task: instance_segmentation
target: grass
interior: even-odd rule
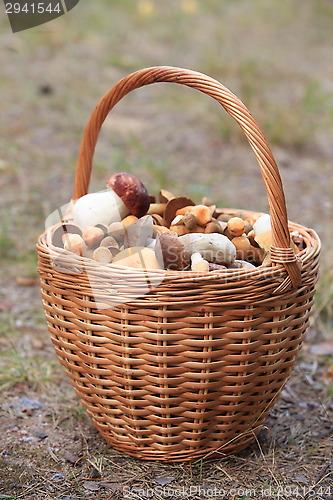
[[[45,358],[45,351],[41,349],[42,345],[37,344],[37,350],[34,346],[34,340],[33,335],[39,332],[41,321],[44,323],[44,316],[40,316],[42,311],[39,310],[33,313],[33,322],[29,320],[17,320],[14,322],[9,314],[0,313],[0,339],[1,337],[0,350],[1,355],[0,364],[0,393],[13,387],[19,384],[25,384],[41,390],[44,384],[56,378],[59,371],[59,366],[52,353],[50,358]],[[31,344],[28,349],[22,349],[22,332],[26,335],[28,345]]]
[[[2,227],[0,229],[0,256],[3,260],[4,259],[13,255],[13,248],[15,247],[15,243],[13,239],[10,235],[8,226],[5,222]]]
[[[9,389],[21,383],[27,384],[32,387],[42,388],[45,382],[48,382],[55,378],[55,367],[57,367],[55,362],[51,363],[45,360],[43,355],[24,358],[21,353],[13,345],[1,352],[2,359],[0,365],[0,390],[1,392]]]

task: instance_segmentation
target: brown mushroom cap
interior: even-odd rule
[[[244,220],[239,217],[233,217],[228,220],[227,224],[227,228],[233,237],[241,236],[244,232],[245,227],[245,223]]]
[[[172,270],[178,270],[182,268],[183,262],[183,258],[184,246],[179,240],[178,236],[173,231],[169,231],[161,234],[158,236],[156,244],[157,248],[159,248],[161,252],[164,264],[164,268]]]
[[[166,190],[160,190],[158,197],[160,203],[166,203],[175,197],[172,193]]]
[[[235,245],[236,249],[236,259],[243,260],[247,259],[247,255],[251,248],[251,246],[250,242],[245,234],[243,234],[243,235],[235,237],[230,241]]]
[[[81,229],[77,226],[73,224],[69,223],[62,222],[58,224],[57,224],[52,231],[51,236],[51,240],[52,244],[56,247],[63,248],[63,235],[70,234],[77,234],[82,235],[82,233]]]
[[[221,224],[215,219],[212,220],[212,221],[208,223],[205,227],[205,233],[214,233],[214,232],[223,234],[223,230]]]
[[[120,197],[126,207],[130,210],[131,214],[139,218],[146,214],[150,205],[150,197],[146,188],[138,178],[132,174],[123,172],[115,174],[109,178],[106,184],[109,187]]]
[[[166,222],[163,218],[163,217],[158,214],[152,214],[152,216],[154,224],[162,226],[166,226]]]
[[[178,210],[187,206],[194,206],[195,204],[193,201],[188,198],[184,197],[178,197],[170,200],[167,202],[164,214],[164,218],[168,226],[168,228],[175,217],[177,210]]]

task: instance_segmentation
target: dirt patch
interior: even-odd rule
[[[39,306],[39,287],[7,287],[7,301],[13,300],[11,312],[13,330],[2,338],[1,347],[6,370],[1,372],[4,389],[1,394],[0,421],[0,492],[4,498],[26,499],[145,498],[171,498],[175,496],[192,499],[211,498],[275,498],[279,492],[280,498],[330,498],[333,444],[333,413],[330,357],[325,346],[325,356],[320,350],[320,336],[311,328],[293,374],[255,442],[247,449],[236,456],[226,457],[210,462],[206,460],[181,464],[165,464],[137,460],[111,449],[95,429],[80,403],[56,358],[42,317],[37,318],[33,308]],[[8,317],[8,312],[2,311],[1,318]],[[9,350],[9,344],[15,352],[15,357]]]
[[[1,492],[14,498],[34,499],[45,498],[142,498],[148,495],[166,494],[188,498],[214,498],[205,496],[208,491],[236,491],[241,499],[240,491],[250,490],[256,491],[258,497],[262,490],[271,491],[271,499],[278,491],[281,498],[290,498],[289,491],[299,492],[295,497],[307,498],[306,493],[313,498],[330,498],[332,463],[332,406],[327,398],[318,397],[318,392],[322,393],[326,374],[319,371],[309,384],[309,372],[304,369],[304,359],[299,365],[255,443],[238,455],[211,462],[202,461],[192,464],[162,464],[155,462],[142,462],[128,457],[109,448],[93,428],[72,397],[71,391],[64,380],[57,388],[48,386],[48,396],[22,386],[4,393],[1,415],[2,434],[1,443]],[[217,498],[231,498],[221,495]]]

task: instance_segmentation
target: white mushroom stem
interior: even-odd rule
[[[89,194],[83,196],[76,201],[73,207],[73,221],[82,231],[89,227],[98,224],[103,224],[107,226],[114,222],[119,221],[126,217],[130,212],[121,199],[113,190],[109,189],[108,190]]]
[[[253,229],[255,234],[255,236],[259,236],[260,234],[265,233],[269,231],[271,231],[271,224],[270,215],[268,214],[262,214],[256,221],[253,225]]]
[[[174,219],[172,221],[170,225],[171,226],[175,225],[182,224],[184,220],[184,215],[176,215]]]
[[[93,259],[101,263],[107,264],[112,262],[113,259],[112,254],[108,248],[104,247],[101,246],[94,250],[93,255]]]
[[[237,269],[252,270],[257,268],[252,264],[246,261],[242,260],[235,260],[234,263],[229,266],[230,269]]]
[[[86,248],[86,244],[81,236],[77,234],[65,233],[62,239],[63,239],[64,249],[72,252],[80,256],[83,256]]]
[[[236,257],[236,248],[227,237],[221,234],[217,233],[206,234],[202,233],[190,233],[179,237],[179,242],[180,240],[184,247],[184,259],[186,262],[190,262],[191,257],[195,252],[199,252],[203,258],[209,262],[228,264],[233,263]]]
[[[198,252],[195,252],[195,253],[191,255],[191,270],[197,272],[201,272],[208,273],[209,271],[209,263],[207,260],[203,259],[202,255]]]
[[[98,246],[104,237],[104,232],[102,228],[94,226],[89,226],[89,227],[85,229],[82,233],[82,237],[85,243],[88,247],[94,247]]]

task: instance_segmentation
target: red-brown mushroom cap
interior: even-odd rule
[[[147,189],[137,177],[129,173],[123,172],[112,175],[108,180],[106,184],[109,187],[120,197],[126,207],[130,210],[131,214],[139,218],[146,214],[150,205],[150,198]]]

